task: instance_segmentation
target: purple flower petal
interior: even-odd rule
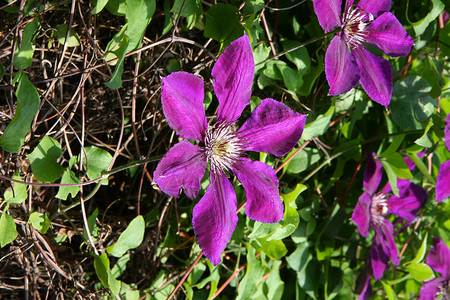
[[[360,294],[358,298],[358,300],[365,300],[369,299],[372,295],[371,276],[371,272],[366,271],[366,268],[361,275],[358,278],[356,283],[355,292]],[[362,289],[361,287],[362,284]]]
[[[371,195],[375,194],[376,191],[381,181],[382,177],[382,172],[383,168],[381,162],[375,159],[375,153],[371,153],[371,154],[368,158],[368,159],[365,170],[363,184],[365,191]]]
[[[387,254],[387,252],[384,246],[384,240],[383,240],[381,235],[377,234],[376,233],[373,243],[371,247],[371,259],[372,269],[374,276],[375,280],[382,278],[389,262],[389,258]]]
[[[234,171],[238,179],[242,184],[246,194],[247,202],[245,207],[245,211],[248,217],[259,222],[269,223],[273,223],[281,221],[283,217],[283,205],[279,193],[278,184],[278,180],[276,176],[276,172],[269,166],[259,161],[252,161],[243,157],[239,162],[234,165]]]
[[[392,195],[387,201],[389,210],[389,212],[398,216],[410,222],[414,220],[417,214],[420,209],[425,203],[428,197],[428,193],[421,187],[415,184],[409,182],[409,183],[401,187],[399,191],[399,196]]]
[[[203,156],[201,148],[192,144],[186,140],[183,140],[171,148],[160,161],[154,173],[154,182],[157,183],[162,191],[172,197],[178,198],[183,187],[186,194],[190,199],[196,198],[201,187],[201,180],[205,173],[207,162],[205,157]]]
[[[444,136],[445,144],[448,151],[450,151],[450,112],[446,117],[445,121]]]
[[[426,262],[433,270],[441,274],[443,279],[444,278],[447,282],[450,278],[450,250],[443,241],[438,238],[434,238],[434,247],[431,248],[427,255]]]
[[[258,107],[252,112],[251,116],[238,131],[240,138],[245,142],[247,150],[272,154],[277,156],[281,156],[289,152],[298,142],[301,137],[306,121],[306,116],[297,112],[280,102],[270,99],[264,99]]]
[[[232,235],[237,223],[238,219],[236,212],[237,208],[237,202],[235,192],[232,185],[224,174],[214,174],[212,171],[210,177],[211,183],[207,189],[205,194],[198,204],[194,207],[193,214],[193,225],[194,231],[197,237],[197,242],[207,258],[215,265],[221,263],[221,255]]]
[[[412,38],[408,34],[402,25],[392,13],[386,12],[375,19],[367,29],[366,41],[378,47],[386,54],[392,57],[405,56],[409,54],[414,43]]]
[[[232,122],[238,119],[245,107],[249,104],[251,96],[251,89],[254,77],[255,66],[250,41],[246,34],[231,43],[219,57],[212,70],[213,85],[215,93],[219,101],[218,115],[217,119],[219,123],[223,121]]]
[[[437,178],[436,188],[436,201],[440,202],[449,197],[450,197],[450,160],[441,164]]]
[[[421,288],[419,293],[419,297],[418,300],[434,300],[441,291],[441,289],[445,283],[445,280],[442,278],[436,278],[434,279],[424,283]]]
[[[324,30],[324,31],[328,32],[340,26],[341,24],[341,10],[342,0],[314,0],[313,4],[319,23]]]
[[[175,72],[162,79],[162,92],[161,99],[164,114],[169,125],[180,137],[203,141],[207,126],[207,122],[203,105],[204,94],[203,83],[202,79],[192,74],[185,72]]]
[[[392,0],[360,0],[357,5],[365,11],[372,14],[375,18],[381,14],[390,10]]]
[[[371,204],[371,198],[369,194],[365,193],[363,193],[359,198],[356,206],[352,215],[352,221],[355,222],[361,234],[362,235],[367,238],[368,236],[368,232],[370,228],[371,220],[370,208]]]
[[[375,236],[372,247],[371,256],[373,273],[376,280],[380,279],[383,275],[388,264],[390,257],[394,265],[399,265],[398,252],[395,242],[393,233],[394,229],[393,225],[389,220],[384,220],[384,223],[382,225],[374,226]]]
[[[371,99],[384,106],[387,108],[391,100],[393,88],[391,67],[388,61],[385,59],[375,55],[361,47],[353,50],[354,55],[361,74],[360,82],[363,88]]]
[[[327,80],[330,87],[329,94],[332,95],[337,95],[345,93],[349,91],[357,84],[360,79],[360,71],[353,56],[350,52],[346,43],[340,36],[336,35],[332,40],[326,52],[325,61],[325,71]]]

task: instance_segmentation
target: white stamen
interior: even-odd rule
[[[365,42],[365,38],[367,34],[366,28],[371,24],[375,17],[370,13],[366,12],[359,7],[350,7],[347,12],[343,17],[342,23],[343,33],[345,39],[351,49],[355,49],[357,47],[363,42]]]
[[[372,200],[370,210],[372,218],[373,223],[377,225],[382,225],[384,222],[385,217],[388,213],[389,209],[387,202],[388,195],[383,193],[378,193],[372,197]]]
[[[208,159],[210,160],[212,172],[217,173],[225,171],[231,171],[233,165],[243,154],[245,150],[242,140],[235,131],[234,123],[221,123],[209,128],[205,140],[205,152]]]

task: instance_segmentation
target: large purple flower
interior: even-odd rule
[[[386,107],[390,102],[393,88],[391,67],[388,61],[367,51],[363,46],[363,42],[377,46],[387,55],[393,57],[406,56],[409,52],[414,42],[394,15],[389,12],[392,0],[360,0],[357,4],[353,5],[354,0],[347,0],[344,12],[341,17],[342,0],[314,0],[314,8],[321,26],[327,33],[339,27],[342,29],[331,41],[325,57],[325,73],[330,86],[329,95],[338,95],[350,91],[359,81],[370,98]]]
[[[375,235],[371,249],[371,261],[373,274],[376,280],[380,279],[383,275],[390,258],[395,265],[399,265],[398,252],[394,239],[394,225],[385,217],[390,213],[398,216],[403,220],[410,222],[414,220],[418,211],[425,202],[428,196],[426,191],[419,186],[403,179],[398,179],[397,184],[399,191],[399,197],[391,194],[391,187],[388,182],[378,193],[377,190],[382,178],[382,165],[379,161],[375,159],[375,153],[372,153],[368,160],[365,171],[363,184],[365,191],[359,198],[351,219],[356,223],[360,232],[364,237],[368,237],[368,234],[371,224],[375,232]],[[414,167],[411,161],[405,159],[410,168]]]
[[[422,288],[420,289],[419,300],[433,300],[437,298],[437,296],[442,295],[442,299],[448,299],[447,289],[449,285],[450,281],[450,249],[438,238],[434,238],[434,247],[430,249],[426,260],[427,264],[431,267],[437,272],[441,274],[441,276],[433,279],[423,284]]]
[[[449,197],[450,197],[450,160],[441,164],[438,175],[437,179],[436,188],[436,201],[440,202]],[[444,137],[445,145],[448,151],[450,151],[450,114],[448,114],[445,120]]]
[[[245,35],[229,45],[215,64],[212,71],[213,87],[219,102],[218,114],[215,126],[208,126],[203,105],[204,92],[202,79],[186,72],[176,72],[162,79],[162,104],[164,114],[169,125],[181,138],[198,140],[202,146],[194,145],[185,139],[172,147],[159,163],[154,173],[154,180],[163,192],[173,197],[179,197],[182,187],[188,197],[192,199],[196,198],[201,187],[201,181],[208,162],[210,163],[210,183],[203,197],[193,209],[193,225],[197,240],[206,257],[216,266],[221,260],[221,255],[232,235],[238,219],[236,214],[237,202],[234,189],[228,178],[231,174],[235,174],[246,192],[247,203],[245,209],[247,216],[257,221],[271,223],[280,221],[283,217],[283,205],[279,195],[277,174],[270,166],[258,161],[252,161],[244,155],[246,151],[264,152],[278,156],[288,153],[298,142],[303,132],[306,116],[298,113],[281,103],[272,99],[265,99],[252,113],[249,119],[236,131],[236,121],[250,101],[255,66],[249,38]]]

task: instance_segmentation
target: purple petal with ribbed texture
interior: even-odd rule
[[[247,150],[272,154],[277,156],[281,156],[289,152],[298,142],[301,137],[305,124],[307,116],[299,113],[293,110],[281,102],[271,99],[264,99],[256,109],[254,109],[250,117],[238,131],[238,135],[246,145]]]
[[[382,178],[382,174],[383,168],[381,162],[375,159],[376,154],[375,153],[371,153],[368,158],[365,169],[364,175],[363,186],[366,192],[370,194],[371,195],[375,194],[376,190],[377,190]]]
[[[444,242],[438,238],[434,237],[434,247],[431,248],[427,255],[426,262],[433,270],[441,274],[443,279],[444,278],[447,282],[450,278],[450,250]]]
[[[437,178],[436,189],[435,187],[436,193],[436,201],[440,202],[449,197],[450,197],[450,160],[441,164]]]
[[[203,105],[204,93],[203,80],[195,75],[185,72],[175,72],[166,77],[162,78],[162,88],[161,99],[164,114],[169,125],[180,137],[191,139],[195,139],[199,141],[203,141],[207,126],[207,122]]]
[[[371,272],[366,271],[366,269],[365,269],[361,272],[365,274],[360,275],[357,280],[355,290],[356,293],[359,293],[358,300],[365,300],[369,299],[372,295],[371,276]],[[361,287],[362,284],[362,289]]]
[[[360,83],[371,99],[387,108],[391,100],[393,88],[391,67],[389,63],[386,59],[375,55],[361,47],[353,50],[353,53],[356,59],[357,64],[361,73]]]
[[[402,25],[392,13],[386,12],[381,15],[372,22],[367,28],[367,34],[365,38],[367,42],[380,48],[386,55],[393,57],[405,56],[409,54],[414,43],[413,40]]]
[[[367,193],[363,193],[359,198],[356,206],[352,215],[351,220],[356,223],[359,231],[364,237],[368,238],[368,232],[370,228],[371,220],[370,208],[371,204],[371,196]]]
[[[375,233],[375,237],[373,243],[371,251],[371,255],[372,267],[373,273],[376,280],[382,278],[388,264],[390,257],[394,265],[399,265],[398,255],[398,251],[395,243],[393,234],[394,228],[392,223],[388,220],[384,220],[384,224],[380,226],[374,226]]]
[[[349,91],[357,84],[360,79],[360,71],[353,56],[350,52],[346,43],[338,34],[332,40],[326,52],[325,59],[325,72],[328,83],[330,87],[329,94],[332,95],[337,95],[345,93]]]
[[[399,190],[399,196],[392,195],[387,201],[389,212],[398,216],[408,221],[412,221],[415,219],[418,212],[421,209],[428,197],[428,193],[421,187],[416,184],[408,182],[410,183],[402,186]]]
[[[375,17],[379,16],[379,15],[390,10],[392,0],[362,0],[357,3],[357,5],[365,11],[372,14]]]
[[[201,148],[192,144],[186,140],[183,140],[171,148],[164,156],[159,163],[154,173],[154,182],[157,183],[162,191],[172,197],[178,198],[183,187],[186,194],[190,199],[196,198],[201,187],[201,180],[205,173],[207,161],[202,152]]]
[[[208,187],[205,194],[198,204],[194,207],[193,214],[193,226],[197,239],[198,244],[207,258],[215,265],[221,263],[221,253],[223,252],[235,229],[238,219],[236,212],[237,208],[237,202],[235,192],[232,185],[224,174],[215,174],[211,172],[210,179],[211,183]]]
[[[220,56],[214,66],[212,72],[213,84],[214,90],[219,101],[218,116],[217,118],[218,122],[226,121],[232,122],[237,120],[245,107],[249,104],[251,96],[251,89],[254,77],[255,66],[250,41],[246,34],[231,43]]]
[[[245,207],[245,211],[248,217],[254,220],[265,223],[273,223],[281,221],[283,217],[283,205],[280,196],[278,186],[278,181],[275,170],[273,170],[270,166],[258,161],[252,161],[246,158],[243,158],[233,166],[234,172],[244,188],[246,195],[247,202]]]
[[[419,297],[418,300],[434,300],[443,287],[444,283],[445,285],[447,281],[442,278],[436,278],[424,283],[421,288],[419,293]]]
[[[445,144],[448,151],[450,151],[450,113],[446,116],[445,123],[444,134]]]
[[[341,10],[342,0],[313,0],[313,4],[315,12],[318,18],[319,23],[323,29],[327,32],[333,30],[341,25]]]

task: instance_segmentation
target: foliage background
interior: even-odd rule
[[[412,226],[403,228],[399,223],[396,239],[401,259],[400,267],[390,266],[382,279],[372,283],[376,298],[416,298],[423,282],[435,276],[424,260],[435,236],[450,242],[449,206],[447,201],[436,204],[434,188],[440,164],[450,158],[443,144],[443,120],[450,111],[449,86],[450,24],[445,25],[444,13],[450,6],[449,0],[392,0],[392,11],[416,42],[409,56],[389,60],[393,69],[394,93],[388,110],[370,100],[359,85],[345,95],[330,97],[324,73],[324,55],[331,36],[326,36],[319,25],[310,0],[246,1],[152,0],[44,1],[0,1],[0,143],[1,149],[0,298],[81,298],[166,299],[169,295],[179,299],[327,299],[356,297],[361,287],[358,277],[366,271],[371,240],[361,236],[350,218],[362,189],[363,173],[368,154],[375,151],[382,159],[386,174],[383,179],[410,178],[430,192],[427,203]],[[250,36],[256,64],[256,72],[251,107],[244,111],[244,120],[263,98],[271,97],[308,116],[307,127],[298,146],[284,158],[254,153],[252,158],[271,164],[278,172],[281,193],[285,206],[285,219],[278,224],[262,224],[249,220],[240,210],[238,226],[224,254],[222,264],[214,268],[200,253],[191,224],[193,202],[183,195],[178,199],[169,198],[152,185],[152,175],[158,160],[179,139],[165,122],[160,103],[160,78],[174,71],[183,70],[203,77],[206,82],[205,107],[211,117],[216,110],[217,102],[212,93],[210,70],[220,52],[245,31]],[[418,167],[411,175],[403,161],[403,157],[415,157],[421,151],[427,152],[423,159],[416,159]],[[234,181],[239,206],[246,200],[242,187]],[[11,181],[10,178],[31,183],[26,185]],[[375,54],[382,55],[377,49],[370,48]]]

